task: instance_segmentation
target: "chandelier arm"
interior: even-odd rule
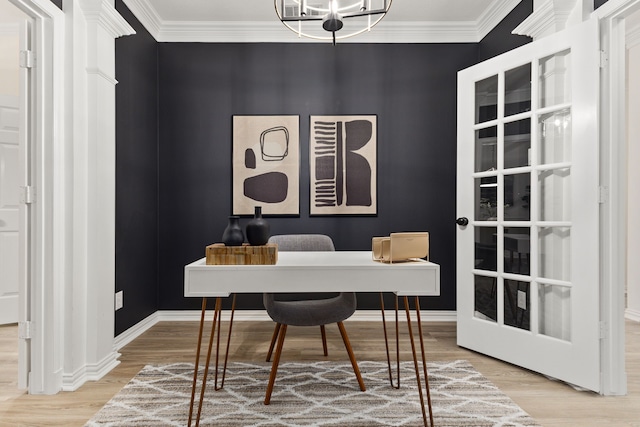
[[[345,18],[359,17],[368,16],[378,15],[387,13],[387,11],[383,10],[376,10],[378,11],[362,12],[356,12],[348,14],[342,14],[342,17]]]
[[[322,21],[324,17],[284,17],[280,19],[280,20],[284,22],[299,21],[305,22],[308,21]]]

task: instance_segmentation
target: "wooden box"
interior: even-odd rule
[[[277,262],[277,244],[268,244],[261,246],[253,246],[246,244],[239,246],[226,246],[222,243],[216,243],[206,247],[206,265],[275,265]]]
[[[405,232],[401,233],[392,233],[387,237],[372,237],[372,256],[375,261],[385,262],[389,263],[421,258],[428,258],[429,254],[429,232]]]

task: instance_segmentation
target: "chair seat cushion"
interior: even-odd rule
[[[329,324],[343,321],[350,317],[355,312],[357,304],[354,293],[342,293],[336,297],[316,300],[292,301],[276,301],[273,294],[265,294],[264,299],[265,307],[270,317],[277,323],[295,326],[315,326]]]

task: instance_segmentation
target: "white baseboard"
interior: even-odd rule
[[[114,349],[118,351],[141,335],[153,326],[159,321],[159,311],[157,311],[152,314],[135,325],[115,337],[114,342]]]
[[[638,310],[631,309],[627,308],[625,311],[625,318],[633,321],[640,322],[640,311]]]
[[[160,321],[192,321],[199,322],[201,315],[201,310],[162,310],[154,313],[114,338],[114,348],[118,351],[125,346],[134,340]],[[456,311],[434,310],[421,310],[421,320],[424,322],[456,322],[457,318]],[[234,315],[234,321],[269,321],[271,320],[264,310],[237,310]],[[358,310],[346,321],[381,321],[381,315],[379,310]],[[213,315],[213,310],[207,310],[206,316],[209,320]],[[228,319],[229,313],[226,309],[222,318],[224,320]],[[400,316],[401,321],[406,321],[406,317],[403,315]],[[387,316],[391,315],[391,310],[386,310]]]
[[[97,363],[85,365],[71,374],[63,374],[61,390],[64,391],[75,391],[87,381],[96,381],[100,379],[108,373],[120,363],[118,359],[121,355],[116,351],[114,351]]]

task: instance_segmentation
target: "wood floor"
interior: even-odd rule
[[[466,359],[544,426],[611,426],[640,427],[640,324],[628,321],[626,325],[627,351],[628,395],[621,397],[603,397],[593,393],[577,391],[566,385],[496,360],[457,347],[454,323],[425,323],[425,337],[429,361]],[[81,426],[97,411],[145,365],[178,362],[193,362],[198,326],[196,322],[161,322],[121,350],[121,364],[99,381],[87,383],[75,392],[64,392],[51,396],[27,395],[16,390],[17,354],[17,326],[0,326],[0,426]],[[262,361],[266,353],[273,326],[266,322],[235,322],[231,353],[232,361]],[[362,360],[385,360],[384,343],[378,322],[345,322],[356,357]],[[319,328],[291,328],[287,335],[282,361],[304,359],[315,360],[323,358]],[[327,327],[330,360],[348,361],[337,327],[333,325]],[[408,343],[403,349],[405,360],[409,357]]]

